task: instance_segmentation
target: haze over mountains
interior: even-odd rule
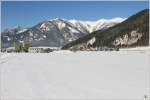
[[[125,18],[120,18],[106,19],[102,19],[95,21],[87,21],[73,20],[69,20],[57,18],[56,19],[52,19],[50,20],[44,21],[30,28],[26,29],[19,27],[14,28],[9,30],[4,30],[6,31],[2,32],[2,38],[1,36],[2,42],[2,47],[8,47],[12,46],[14,42],[18,43],[22,43],[26,41],[30,41],[32,42],[32,46],[52,46],[61,47],[72,41],[76,40],[92,32],[99,30],[104,30],[117,24],[125,20]]]

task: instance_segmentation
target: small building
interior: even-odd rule
[[[44,48],[34,47],[29,47],[29,51],[28,49],[29,53],[42,53],[43,49]]]
[[[111,47],[103,46],[104,47],[100,47],[96,48],[98,52],[99,51],[119,51],[119,48],[115,47]]]
[[[29,51],[28,49],[29,53],[47,53],[51,52],[55,50],[59,50],[59,47],[29,47]]]
[[[12,52],[15,52],[15,47],[10,47],[6,48],[0,51],[10,53]]]

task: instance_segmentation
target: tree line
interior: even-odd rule
[[[31,42],[27,41],[27,42],[20,43],[16,42],[13,43],[13,47],[15,47],[15,51],[18,52],[28,52],[29,47],[33,47],[32,46]]]

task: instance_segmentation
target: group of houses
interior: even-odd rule
[[[61,49],[58,47],[29,47],[28,52],[31,53],[47,53]],[[15,47],[9,47],[7,48],[1,48],[0,51],[3,52],[11,53],[16,52]]]

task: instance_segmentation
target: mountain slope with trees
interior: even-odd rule
[[[111,47],[115,47],[119,48],[128,47],[145,46],[148,46],[149,44],[149,9],[146,9],[139,12],[134,15],[133,15],[126,20],[121,23],[120,23],[105,30],[99,30],[85,36],[65,45],[62,49],[75,49],[79,50],[84,48],[85,50],[90,48],[105,47],[103,46]],[[91,42],[92,40],[92,44]]]

